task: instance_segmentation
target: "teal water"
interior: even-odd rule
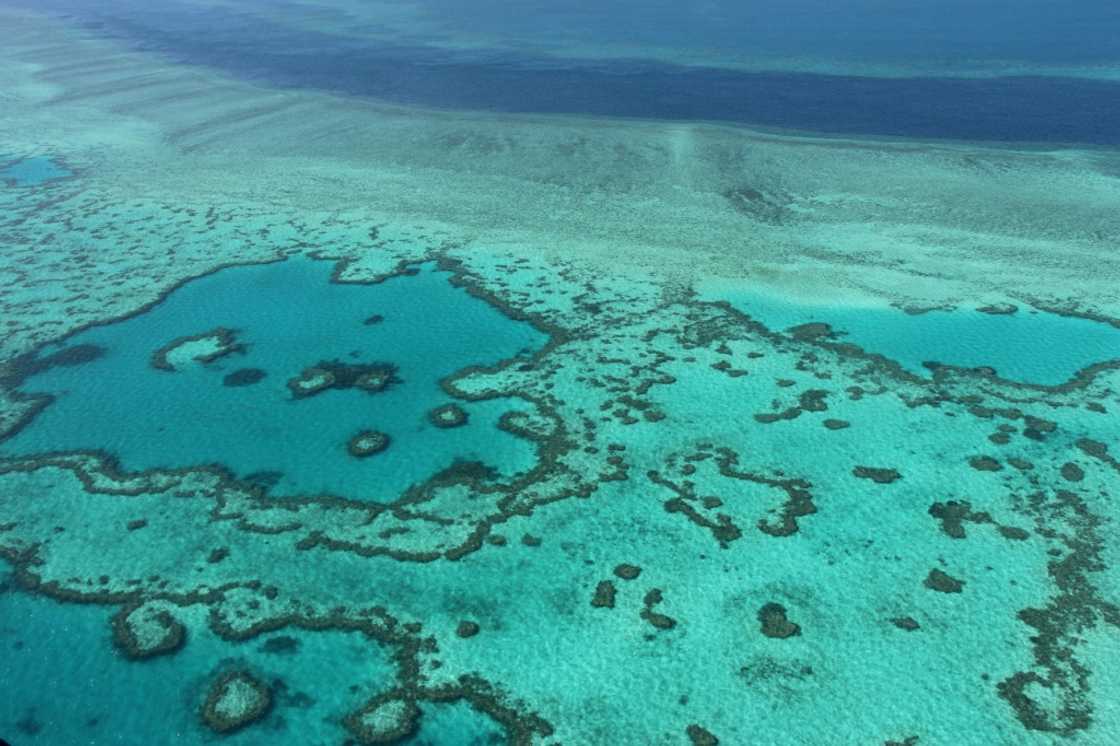
[[[0,636],[4,643],[0,663],[4,694],[0,699],[0,734],[16,745],[86,744],[90,746],[132,746],[143,733],[145,742],[190,745],[215,743],[216,736],[204,727],[197,714],[213,678],[230,669],[248,669],[273,686],[275,693],[273,711],[253,728],[220,738],[234,746],[250,746],[278,739],[284,742],[337,743],[345,739],[340,719],[372,696],[393,686],[395,673],[388,651],[351,632],[307,632],[289,628],[242,643],[228,643],[198,624],[190,629],[187,646],[176,654],[133,663],[120,656],[110,644],[112,607],[63,604],[19,591],[6,571],[0,577]],[[283,638],[296,641],[283,648],[267,642]]]
[[[527,324],[511,321],[491,306],[448,284],[448,274],[430,270],[372,285],[330,283],[333,263],[293,259],[281,263],[228,269],[186,284],[149,312],[124,321],[90,329],[69,339],[66,346],[96,345],[106,350],[99,359],[77,366],[58,366],[28,379],[25,392],[54,394],[57,398],[14,437],[0,445],[2,456],[61,450],[104,449],[116,456],[127,471],[221,463],[240,477],[279,471],[273,494],[330,494],[385,500],[458,460],[479,460],[507,475],[533,467],[536,452],[529,442],[497,429],[497,420],[510,406],[501,400],[461,404],[471,419],[462,428],[440,429],[427,422],[430,409],[454,401],[439,388],[439,380],[469,365],[490,364],[541,347],[546,337]],[[399,382],[376,394],[357,389],[333,390],[294,400],[285,382],[321,361],[337,360],[353,364],[387,362],[397,366]],[[153,351],[177,338],[202,333],[220,326],[233,329],[246,351],[173,372],[154,369],[149,362]],[[390,448],[372,457],[358,460],[347,452],[348,439],[370,428],[390,435]],[[243,368],[258,368],[267,374],[261,382],[240,386],[223,386],[224,376]],[[363,323],[375,314],[385,317],[379,324]]]
[[[721,293],[719,297],[774,330],[784,331],[805,323],[828,323],[839,341],[851,343],[894,360],[912,373],[929,376],[928,362],[965,367],[992,367],[1003,379],[1043,385],[1059,385],[1094,363],[1120,358],[1120,329],[1092,320],[1055,314],[1022,307],[1014,314],[990,314],[967,308],[910,314],[892,307],[867,308],[837,305],[805,305],[789,299],[746,291],[732,294]]]
[[[48,156],[34,156],[4,163],[5,159],[0,156],[0,182],[5,182],[18,187],[37,186],[59,178],[69,177],[73,173]]]
[[[402,742],[405,746],[445,746],[449,744],[455,744],[459,746],[489,746],[509,743],[509,739],[503,729],[488,717],[472,709],[470,705],[462,701],[449,703],[424,703],[419,706],[422,714],[418,730],[415,735]]]

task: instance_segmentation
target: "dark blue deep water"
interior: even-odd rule
[[[399,44],[276,23],[248,14],[255,4],[246,3],[237,11],[172,2],[132,7],[129,2],[103,7],[71,0],[43,0],[45,4],[145,48],[275,85],[321,89],[401,103],[453,109],[721,122],[840,135],[1030,143],[1064,143],[1106,146],[1120,144],[1120,81],[1046,75],[959,77],[878,77],[790,72],[758,72],[634,59],[573,59],[517,50],[517,46],[461,52],[422,43]],[[494,4],[420,3],[434,16],[443,17],[452,38],[456,31],[549,38],[548,31],[608,43],[630,38],[665,47],[720,49],[738,45],[772,55],[813,53],[839,61],[886,64],[906,58],[969,63],[983,71],[985,62],[1051,65],[1105,64],[1120,58],[1120,12],[1113,3],[969,3],[927,4],[854,2],[829,4],[799,0],[785,8],[764,12],[761,3],[715,3],[703,13],[654,3],[640,8],[629,2],[593,6],[586,3],[533,3],[505,13]]]

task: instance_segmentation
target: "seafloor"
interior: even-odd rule
[[[7,9],[0,19],[0,423],[0,736],[16,744],[872,744],[1108,744],[1120,742],[1120,256],[1120,157],[1111,149],[800,137],[709,124],[437,111],[254,82],[104,40],[56,18]]]

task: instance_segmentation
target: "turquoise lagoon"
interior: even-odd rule
[[[368,499],[390,499],[457,461],[480,461],[506,475],[530,469],[537,459],[533,444],[496,428],[499,417],[511,407],[508,401],[457,402],[469,414],[466,426],[439,429],[427,420],[430,409],[456,402],[440,389],[440,380],[470,365],[488,365],[541,348],[547,337],[526,323],[511,321],[490,305],[449,284],[449,274],[427,266],[415,276],[396,277],[374,285],[331,282],[334,262],[291,259],[277,263],[226,269],[183,285],[147,313],[83,331],[57,349],[90,344],[105,350],[98,359],[78,366],[58,366],[29,378],[23,391],[56,397],[23,430],[0,446],[0,456],[63,450],[104,450],[129,471],[220,464],[241,478],[262,476],[275,494],[329,494]],[[397,366],[396,381],[376,394],[353,387],[295,399],[286,382],[322,361],[362,364],[388,363]],[[154,368],[150,359],[159,346],[221,327],[232,329],[242,349],[207,364],[185,365],[173,372]],[[386,433],[392,441],[386,451],[360,460],[347,452],[348,439],[365,429]],[[247,369],[264,371],[263,380],[231,387],[222,382],[232,372]]]
[[[58,179],[73,176],[72,172],[48,156],[35,156],[13,160],[7,160],[0,156],[0,182],[6,182],[12,186],[21,187],[37,186]]]
[[[795,327],[812,323],[828,324],[835,341],[857,345],[866,351],[891,359],[916,375],[930,376],[929,363],[967,368],[991,367],[1000,377],[1020,383],[1054,386],[1065,383],[1082,370],[1097,363],[1120,359],[1120,329],[1105,322],[1037,310],[1027,305],[1005,307],[1002,312],[982,311],[976,308],[932,309],[910,314],[896,307],[811,304],[780,296],[749,291],[731,292],[722,291],[705,295],[708,300],[723,300],[775,331],[786,332]]]

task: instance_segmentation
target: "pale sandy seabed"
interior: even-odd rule
[[[24,586],[56,600],[104,604],[116,617],[118,649],[188,657],[197,639],[253,640],[264,631],[355,630],[390,660],[355,671],[349,712],[327,712],[314,742],[277,730],[284,703],[229,740],[340,743],[347,737],[373,742],[414,726],[415,707],[460,697],[519,743],[732,743],[1107,744],[1120,740],[1116,496],[1120,491],[1120,372],[1105,360],[1059,387],[1036,387],[974,371],[945,369],[932,380],[824,337],[777,335],[711,299],[736,287],[816,305],[928,309],[1008,305],[1057,311],[1120,327],[1120,155],[1108,150],[803,138],[714,125],[422,111],[300,90],[275,90],[119,48],[36,14],[2,13],[0,155],[52,157],[74,174],[37,188],[0,191],[0,548]],[[403,496],[379,493],[376,480],[338,498],[275,499],[217,469],[132,471],[101,453],[12,454],[40,404],[24,386],[30,353],[81,328],[143,311],[185,281],[219,268],[304,254],[339,260],[339,282],[404,282],[408,264],[433,260],[481,300],[553,340],[511,364],[460,371],[442,383],[447,397],[526,413],[514,434],[535,448],[535,465],[482,487],[473,474],[446,474]],[[228,699],[251,709],[255,692],[238,679]],[[202,732],[203,692],[180,721]],[[798,633],[779,623],[770,604],[781,604]]]

